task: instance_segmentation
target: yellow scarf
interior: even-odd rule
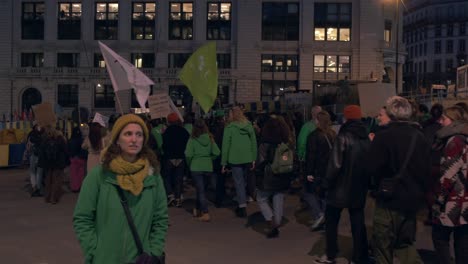
[[[149,168],[149,163],[147,159],[140,159],[133,163],[126,161],[120,156],[112,160],[109,165],[111,171],[117,174],[117,182],[121,188],[130,192],[136,196],[142,192],[143,188],[143,183],[144,179],[148,176]]]

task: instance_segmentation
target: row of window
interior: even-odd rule
[[[459,39],[457,48],[456,50],[453,43],[456,43],[452,40],[446,40],[445,43],[445,53],[447,54],[451,54],[455,52],[453,51],[457,50],[457,53],[464,54],[466,51],[466,40],[464,39]],[[427,44],[425,41],[425,43],[408,47],[407,49],[409,58],[416,58],[422,56],[427,56]],[[442,42],[441,40],[437,40],[435,41],[434,42],[434,54],[441,54],[442,52]]]
[[[96,84],[94,88],[94,94],[93,98],[94,108],[115,108],[115,93],[112,84]],[[63,107],[77,107],[79,103],[78,101],[79,95],[79,84],[57,84],[57,103]],[[178,105],[184,105],[184,98],[190,94],[185,86],[173,85],[169,87],[169,94],[174,102]],[[229,86],[221,85],[218,88],[218,99],[221,104],[229,104]],[[139,108],[140,106],[133,90],[131,91],[131,101],[130,108]],[[150,94],[153,94],[153,86],[151,86]]]
[[[352,7],[351,3],[315,3],[314,24],[314,41],[351,41]],[[299,3],[265,2],[262,5],[262,40],[295,41],[299,40]],[[207,2],[206,35],[206,40],[231,40],[232,3],[228,2]],[[158,9],[155,3],[147,2],[133,2],[131,20],[131,40],[155,40],[156,21]],[[192,2],[171,2],[169,10],[168,33],[169,40],[193,40],[193,28],[194,11]],[[94,39],[99,40],[118,40],[119,14],[119,4],[111,2],[99,2],[95,4],[94,25]],[[58,3],[57,25],[57,39],[62,40],[81,39],[81,27],[82,5],[78,2]],[[22,39],[44,39],[44,24],[45,6],[44,2],[22,2]]]
[[[458,24],[458,30],[456,30],[454,24],[450,24],[446,25],[446,27],[444,31],[444,35],[442,35],[443,30],[442,29],[442,25],[439,24],[434,27],[434,37],[438,38],[439,37],[466,36],[466,22],[462,22]],[[427,27],[424,27],[419,29],[405,32],[403,36],[403,41],[406,43],[413,43],[424,40],[428,38],[428,34]]]
[[[136,68],[155,68],[155,53],[132,53],[130,60]],[[73,68],[80,67],[80,53],[57,53],[57,67],[69,67]],[[43,67],[44,63],[44,53],[21,53],[21,67]],[[182,68],[185,63],[191,55],[190,53],[170,53],[168,57],[168,68]],[[231,54],[217,54],[217,64],[219,69],[227,69],[231,68]],[[93,66],[96,68],[105,68],[105,62],[102,54],[95,53]]]
[[[298,72],[299,62],[298,55],[266,54],[262,54],[261,61],[261,72]],[[314,72],[331,72],[350,73],[350,56],[324,55],[314,55]],[[138,68],[155,68],[155,53],[131,53],[131,62]],[[21,53],[21,67],[43,67],[44,63],[44,57],[43,53]],[[72,68],[79,67],[79,53],[57,53],[57,67],[70,67]],[[168,68],[182,68],[190,56],[190,53],[170,53],[168,57]],[[223,69],[231,68],[231,54],[217,54],[217,60],[218,68]],[[105,67],[105,62],[101,54],[94,54],[94,67],[99,68]]]
[[[445,66],[446,67],[442,68],[442,60],[440,59],[435,59],[433,62],[433,67],[432,72],[440,73],[441,72],[453,72],[458,65],[457,64],[454,59],[450,58],[449,58],[445,60]],[[421,61],[423,62],[407,63],[405,66],[404,72],[407,73],[417,73],[421,74],[424,73],[428,73],[427,70],[427,62],[425,61]]]

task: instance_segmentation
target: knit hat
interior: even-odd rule
[[[178,115],[176,114],[178,113],[173,112],[171,113],[167,116],[167,121],[170,123],[174,123],[180,120]]]
[[[111,136],[111,143],[114,143],[118,138],[121,131],[127,124],[131,123],[135,123],[141,126],[142,129],[145,137],[144,141],[145,145],[148,141],[149,135],[148,129],[144,121],[138,116],[134,114],[126,114],[117,119],[112,129]]]
[[[349,105],[344,108],[344,117],[348,120],[352,120],[361,119],[362,116],[361,109],[358,105]]]

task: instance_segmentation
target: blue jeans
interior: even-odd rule
[[[180,199],[183,191],[183,180],[185,168],[185,162],[183,159],[180,163],[176,165],[171,162],[171,160],[167,159],[164,164],[163,168],[163,175],[164,183],[167,195],[174,195],[176,199]]]
[[[238,205],[241,209],[243,207],[245,208],[247,204],[246,201],[246,185],[244,177],[244,174],[247,175],[247,165],[233,165],[232,168],[232,174],[235,185],[237,198]]]
[[[307,204],[308,204],[312,214],[312,218],[315,220],[319,218],[320,216],[324,214],[325,206],[325,200],[319,198],[317,194],[316,193],[304,192],[302,197]]]
[[[197,195],[196,207],[203,213],[207,213],[208,211],[208,204],[205,193],[205,179],[210,179],[208,178],[212,176],[212,172],[206,172],[192,171],[192,178],[195,184]]]
[[[280,192],[257,190],[257,203],[266,221],[272,221],[274,216],[274,224],[278,227],[281,223],[283,215],[284,201],[284,194]],[[273,208],[270,207],[269,200],[272,196],[272,202]]]

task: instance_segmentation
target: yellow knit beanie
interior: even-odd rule
[[[135,123],[141,126],[145,137],[144,141],[145,145],[148,141],[149,135],[148,129],[143,119],[138,116],[134,114],[126,114],[117,119],[117,120],[114,125],[111,132],[111,143],[115,143],[117,140],[121,131],[127,124],[131,123]]]

